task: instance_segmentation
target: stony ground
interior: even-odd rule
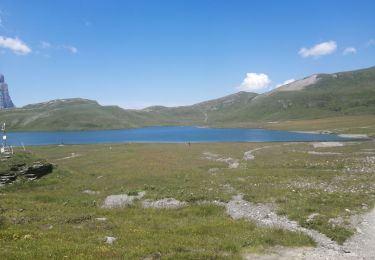
[[[374,244],[375,238],[375,208],[372,211],[361,216],[361,220],[356,226],[356,233],[341,246],[330,247],[332,246],[327,247],[325,243],[321,244],[315,248],[294,248],[276,247],[272,248],[265,254],[245,254],[244,259],[265,260],[278,259],[309,260],[339,260],[343,259],[354,260],[370,260],[375,259],[375,248]]]
[[[34,153],[59,165],[52,174],[35,182],[20,182],[0,189],[0,257],[12,259],[27,258],[85,258],[174,259],[184,258],[193,259],[352,259],[372,259],[375,254],[370,242],[374,241],[375,165],[375,143],[371,141],[345,142],[229,144],[141,144],[41,147],[28,148]]]
[[[292,249],[276,247],[269,250],[270,254],[259,255],[257,254],[245,254],[245,259],[333,259],[361,259],[365,260],[375,259],[375,209],[363,215],[353,216],[357,219],[356,223],[352,223],[356,233],[341,246],[320,232],[302,227],[295,221],[291,221],[285,216],[281,216],[277,215],[277,206],[270,204],[254,204],[243,199],[243,195],[236,195],[225,206],[227,214],[234,219],[245,219],[254,221],[259,225],[280,228],[295,232],[297,231],[305,233],[314,239],[317,244],[316,248],[306,248]],[[360,172],[375,173],[375,149],[364,149],[355,153],[366,155],[365,157],[356,160],[361,162],[351,168],[346,166],[344,170],[349,174],[353,174]],[[230,157],[224,158],[219,155],[208,152],[205,152],[206,159],[227,162],[229,168],[237,168],[239,165],[239,160]],[[357,143],[329,142],[318,142],[310,144],[315,148],[325,148],[342,147],[346,145],[354,145]],[[274,146],[263,146],[245,152],[242,159],[246,161],[255,159],[254,152],[264,149],[272,148]],[[330,156],[340,156],[344,155],[343,153],[326,151],[321,152],[317,151],[307,151],[309,155]],[[325,183],[320,187],[316,185],[312,187],[305,183],[303,188],[322,188],[326,191],[330,192],[334,192],[335,188]],[[309,220],[312,220],[318,213],[310,214]],[[355,137],[359,138],[359,135],[345,135],[345,137]],[[349,189],[342,192],[354,192]],[[301,188],[301,184],[293,184]],[[215,172],[213,168],[209,172]]]

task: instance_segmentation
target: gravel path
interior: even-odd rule
[[[361,260],[371,260],[375,259],[375,208],[372,211],[366,214],[362,217],[362,221],[357,227],[357,233],[344,243],[344,245],[339,247],[339,250],[335,250],[323,248],[317,248],[310,250],[306,249],[304,253],[304,257],[299,259],[311,260],[316,259],[320,260],[325,259],[331,260],[348,259],[352,260],[356,259]]]
[[[273,146],[265,146],[263,147],[256,148],[252,150],[250,150],[244,153],[243,160],[248,161],[246,160],[251,160],[255,159],[255,157],[253,153],[260,150],[270,148]]]
[[[336,147],[340,147],[344,146],[344,143],[340,142],[319,142],[315,143],[312,143],[313,147],[315,148],[319,148]]]
[[[348,259],[371,260],[375,259],[375,208],[369,213],[362,216],[362,220],[357,227],[357,232],[353,237],[348,240],[341,247],[336,243],[324,235],[316,231],[301,227],[297,222],[289,220],[287,217],[277,215],[275,206],[268,204],[254,204],[244,200],[241,195],[236,195],[225,205],[227,214],[234,219],[246,219],[255,221],[259,225],[270,227],[276,227],[296,232],[302,232],[308,235],[314,239],[318,245],[316,248],[293,248],[275,247],[270,254],[264,255],[248,254],[243,257],[246,259],[260,259],[258,260],[274,259],[319,260],[333,260]]]
[[[357,227],[357,234],[355,235],[345,243],[343,247],[348,251],[351,251],[359,256],[362,256],[362,259],[375,259],[375,208],[372,211],[364,215],[361,223]]]
[[[271,227],[275,227],[284,229],[296,232],[301,232],[305,233],[314,239],[319,246],[329,249],[338,250],[339,248],[337,244],[333,241],[324,235],[314,230],[312,230],[299,226],[297,222],[290,220],[284,216],[280,216],[275,213],[276,209],[273,205],[265,204],[254,204],[250,202],[243,200],[242,195],[238,195],[233,197],[231,201],[228,202],[226,206],[226,212],[234,219],[247,219],[252,220],[261,225]]]
[[[71,156],[64,157],[62,158],[56,159],[56,161],[64,160],[71,159],[73,158],[83,156],[81,154],[71,153]]]
[[[238,159],[236,159],[229,157],[224,157],[218,154],[216,154],[209,152],[204,152],[203,155],[204,156],[203,159],[205,159],[219,162],[223,162],[228,164],[228,168],[234,169],[239,167],[240,165],[240,163]]]

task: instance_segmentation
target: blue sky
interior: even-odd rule
[[[375,66],[375,1],[347,0],[328,1],[268,0],[257,1],[245,0],[135,0],[131,1],[109,0],[62,0],[58,1],[34,0],[0,0],[0,72],[4,74],[14,103],[18,106],[60,98],[79,97],[97,100],[104,105],[117,105],[128,108],[139,108],[151,105],[184,105],[219,97],[242,90],[264,92],[287,80],[297,79],[316,73],[342,71]]]

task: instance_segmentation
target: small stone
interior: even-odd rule
[[[99,218],[95,218],[95,220],[100,221],[105,221],[108,219],[104,217],[97,217]]]
[[[23,239],[27,239],[25,240],[30,239],[33,237],[29,234],[27,234],[23,236]]]
[[[131,205],[133,205],[134,201],[137,200],[141,199],[146,193],[143,191],[141,192],[137,192],[139,193],[135,196],[124,194],[117,195],[113,195],[107,196],[102,207],[103,208],[118,208],[127,207]]]
[[[141,259],[144,260],[152,260],[161,259],[162,255],[160,252],[157,252],[157,253],[147,256]]]
[[[165,199],[157,200],[158,201],[146,200],[142,201],[142,207],[145,208],[159,208],[159,209],[163,208],[170,209],[174,209],[184,207],[188,205],[187,202],[177,200],[173,198],[163,198]]]
[[[105,239],[105,243],[112,245],[117,239],[117,238],[109,236],[106,236]]]
[[[207,172],[212,174],[218,172],[219,169],[217,168],[211,168],[208,170],[209,171]]]
[[[53,229],[53,225],[49,224],[44,225],[40,226],[40,228],[45,230],[49,230]]]
[[[319,213],[311,213],[313,214],[309,215],[306,221],[306,222],[310,222],[314,220],[314,218],[320,215]]]
[[[100,194],[100,192],[91,190],[83,190],[82,193],[91,195],[95,195]]]

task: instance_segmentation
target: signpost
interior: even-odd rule
[[[7,144],[6,126],[5,122],[4,124],[3,122],[1,130],[2,132],[2,145],[0,149],[1,156],[2,155],[9,156],[14,153],[12,147]]]

